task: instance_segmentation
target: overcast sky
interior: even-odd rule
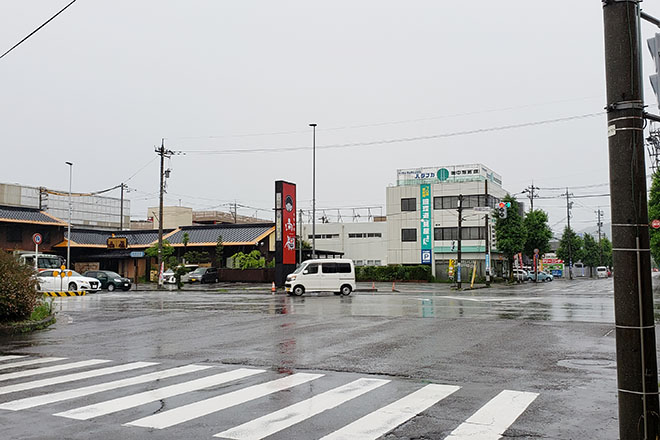
[[[0,135],[4,160],[0,161],[0,181],[67,190],[69,175],[65,160],[74,162],[73,192],[98,191],[127,181],[132,217],[145,219],[148,206],[157,206],[158,164],[154,150],[164,137],[167,148],[188,153],[165,162],[172,169],[165,203],[226,211],[228,202],[247,206],[238,213],[272,219],[274,180],[282,179],[298,184],[299,208],[312,209],[312,133],[308,123],[317,122],[316,208],[333,217],[337,208],[385,206],[385,188],[395,182],[397,168],[482,163],[502,175],[504,189],[516,194],[532,183],[541,188],[571,187],[574,195],[609,193],[609,187],[579,188],[608,182],[602,7],[601,1],[474,0],[455,2],[436,1],[344,0],[323,1],[79,0],[57,18],[0,61]],[[0,4],[0,54],[68,4],[69,0],[3,0]],[[575,199],[574,226],[578,231],[596,223],[595,209],[600,206],[609,222],[609,198]],[[565,199],[536,199],[535,205],[548,211],[554,231],[562,231],[566,215]],[[595,114],[599,115],[514,129],[468,134],[462,132]],[[323,146],[433,136],[428,139],[337,148]],[[272,148],[275,152],[221,154],[226,150]],[[650,56],[644,47],[645,85],[652,66]],[[648,1],[642,4],[651,15],[660,16],[660,7]],[[657,111],[650,86],[646,85],[646,101]],[[651,37],[656,29],[644,22],[643,38]],[[540,190],[540,196],[555,197],[562,191]]]

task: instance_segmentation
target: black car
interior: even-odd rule
[[[83,274],[84,276],[89,277],[95,278],[99,280],[101,284],[101,288],[103,289],[107,288],[108,291],[113,291],[118,288],[122,289],[126,291],[130,290],[131,286],[131,279],[123,277],[116,273],[116,272],[104,270],[97,270],[95,271],[88,271]]]
[[[191,272],[188,275],[188,279],[190,283],[198,282],[202,283],[217,283],[219,280],[219,276],[218,269],[213,267],[200,267]]]

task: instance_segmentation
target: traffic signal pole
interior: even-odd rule
[[[638,439],[657,439],[659,432],[658,419],[660,412],[658,396],[658,385],[653,296],[652,292],[644,140],[644,106],[641,81],[640,0],[603,0],[606,75],[609,158],[613,261],[616,272],[614,279],[614,290],[619,416],[619,432],[621,440]]]

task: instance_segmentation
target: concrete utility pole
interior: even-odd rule
[[[617,380],[619,411],[619,434],[621,439],[657,439],[659,434],[658,417],[660,413],[659,402],[653,295],[651,281],[650,248],[647,203],[644,134],[645,117],[641,77],[640,0],[603,0],[606,75],[609,158],[613,261],[616,272],[614,283],[617,365]]]
[[[316,248],[315,244],[316,238],[315,228],[316,222],[316,196],[316,168],[315,164],[316,162],[315,158],[316,156],[315,152],[316,146],[316,130],[317,124],[315,123],[308,124],[313,128],[313,182],[312,188],[313,192],[312,203],[313,204],[312,209],[312,259],[316,259]]]
[[[601,221],[601,216],[603,215],[603,211],[599,209],[596,211],[598,218],[597,226],[598,228],[598,235],[599,257],[599,265],[601,266],[603,265],[601,238],[602,238],[601,229],[603,225]]]
[[[124,201],[124,189],[128,186],[123,183],[119,186],[121,187],[121,192],[120,211],[120,231],[124,230],[123,229],[123,223],[124,217],[123,213]]]
[[[158,287],[161,288],[163,283],[160,274],[161,268],[163,261],[163,207],[165,175],[164,164],[164,159],[170,157],[174,152],[170,150],[166,150],[164,146],[164,139],[162,139],[161,147],[154,150],[160,157],[160,167],[159,212],[158,248],[157,262],[158,266]]]
[[[532,184],[528,187],[523,190],[522,193],[527,193],[527,196],[530,200],[530,211],[531,213],[534,209],[534,198],[539,196],[538,195],[537,191],[536,193],[535,191],[541,188],[534,186],[533,181]]]
[[[571,215],[570,210],[574,202],[570,202],[570,195],[567,186],[565,195],[567,203],[567,223],[568,233],[570,234],[567,238],[568,242],[569,260],[568,273],[569,271],[569,279],[573,280],[572,273],[572,231],[570,225],[570,219]]]
[[[486,286],[490,288],[491,272],[491,267],[492,263],[490,259],[490,246],[489,237],[490,233],[489,226],[489,215],[490,214],[486,213],[485,218],[485,256],[486,262],[485,266],[486,276]],[[488,180],[485,180],[484,194],[485,198],[485,205],[489,207],[488,200]]]
[[[457,282],[457,288],[459,291],[462,287],[461,278],[461,262],[462,252],[461,248],[462,232],[462,212],[463,208],[462,204],[463,200],[463,195],[459,193],[458,200],[458,229],[457,266],[457,272],[456,276]]]

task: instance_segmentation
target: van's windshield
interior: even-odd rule
[[[308,265],[303,263],[293,272],[291,273],[296,274],[297,274],[301,272],[306,266]]]

